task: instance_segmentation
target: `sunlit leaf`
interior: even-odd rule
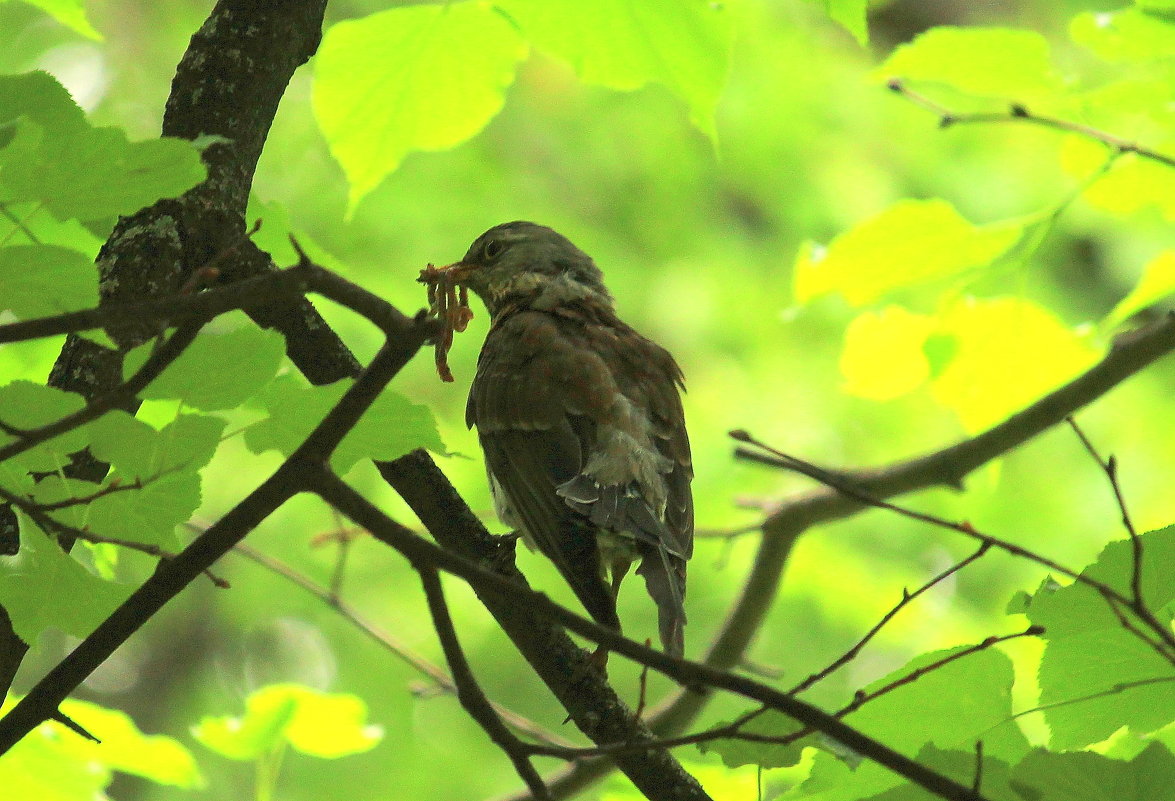
[[[70,28],[77,33],[95,40],[99,40],[103,38],[92,26],[85,15],[85,5],[83,0],[25,0],[23,1],[40,8],[62,24]]]
[[[382,728],[366,724],[366,704],[356,696],[345,694],[328,694],[301,685],[277,684],[261,688],[247,698],[245,716],[206,717],[192,729],[193,736],[205,746],[229,758],[244,761],[256,760],[287,743],[300,752],[323,758],[336,758],[370,750],[382,739]]]
[[[569,0],[502,0],[497,4],[518,24],[523,35],[535,46],[569,62],[583,81],[621,90],[633,90],[651,82],[663,84],[689,105],[691,121],[714,140],[714,113],[725,80],[732,37],[731,17],[722,4],[701,0],[682,0],[670,4],[656,0],[599,0],[590,4]]]
[[[998,28],[968,28],[938,26],[921,33],[908,44],[899,46],[874,74],[883,79],[896,78],[948,85],[967,94],[1013,100],[1026,100],[1041,96],[1049,96],[1061,89],[1063,84],[1051,61],[1048,41],[1035,31]]]
[[[903,200],[837,236],[823,251],[810,247],[800,252],[795,267],[795,294],[798,301],[805,302],[823,293],[836,292],[854,306],[872,302],[893,291],[949,277],[991,261],[1015,244],[1021,234],[1021,226],[1010,223],[994,226],[976,226],[966,220],[944,200]]]
[[[868,0],[808,0],[815,4],[821,6],[829,17],[843,27],[862,45],[868,44],[868,29],[867,18]]]
[[[1124,8],[1112,11],[1086,12],[1077,15],[1070,21],[1069,32],[1074,42],[1088,48],[1101,58],[1112,62],[1151,61],[1175,56],[1175,22],[1155,14],[1149,14],[1139,8]]]
[[[953,358],[931,384],[933,396],[941,403],[955,412],[968,431],[980,431],[1028,405],[1089,367],[1101,356],[1101,351],[1084,336],[1065,326],[1052,312],[1026,299],[1006,298],[970,299],[954,304],[940,315],[938,332],[953,337],[956,347]]]
[[[1139,281],[1127,296],[1122,299],[1106,317],[1105,322],[1106,327],[1116,327],[1139,311],[1166,298],[1175,292],[1175,250],[1165,250],[1145,265]]]
[[[350,181],[350,210],[412,151],[448,149],[477,134],[502,106],[505,90],[514,80],[515,65],[527,54],[527,47],[509,21],[490,6],[479,2],[459,2],[430,5],[401,6],[360,19],[341,22],[328,29],[315,59],[314,114],[334,154]]]
[[[136,775],[148,779],[154,783],[192,789],[204,786],[204,780],[192,755],[180,742],[170,737],[144,734],[126,713],[82,701],[68,699],[61,704],[61,711],[96,737],[101,742],[95,743],[71,733],[65,734],[59,724],[50,724],[59,728],[63,750],[79,759],[89,759],[115,771]]]
[[[888,306],[876,312],[865,312],[856,317],[847,328],[840,363],[846,393],[878,401],[890,400],[907,394],[923,384],[931,376],[931,368],[925,352],[926,339],[935,329],[935,321],[930,317],[910,312],[900,306]]]
[[[445,452],[431,412],[426,406],[412,403],[396,392],[385,390],[342,441],[331,458],[331,465],[337,473],[344,474],[362,458],[391,460],[417,448],[427,448],[436,452]],[[274,449],[289,457],[353,383],[347,380],[323,387],[310,387],[292,376],[283,376],[275,380],[261,398],[270,418],[250,426],[245,433],[245,444],[256,453]]]
[[[1062,164],[1068,172],[1082,178],[1098,175],[1083,191],[1082,198],[1097,207],[1121,216],[1129,216],[1155,206],[1168,220],[1175,220],[1175,169],[1150,159],[1133,154],[1119,156],[1104,174],[1097,175],[1111,153],[1104,145],[1074,136],[1067,138],[1061,152]],[[1171,149],[1169,144],[1157,143],[1160,149]]]

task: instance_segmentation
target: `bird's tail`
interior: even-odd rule
[[[656,547],[652,554],[652,548],[645,548],[641,565],[636,572],[644,577],[648,593],[657,605],[660,638],[665,652],[676,657],[684,656],[684,628],[686,621],[684,598],[686,583],[686,564],[685,560],[668,552],[664,547]]]

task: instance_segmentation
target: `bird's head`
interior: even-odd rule
[[[467,287],[480,297],[493,318],[508,304],[521,301],[537,308],[551,308],[565,303],[584,302],[603,304],[611,309],[612,299],[604,285],[602,273],[591,258],[563,236],[550,228],[530,222],[516,221],[498,225],[479,236],[460,261],[444,268],[453,284]]]

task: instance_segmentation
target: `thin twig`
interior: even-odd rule
[[[206,320],[181,326],[157,347],[132,377],[74,413],[40,427],[23,431],[17,440],[0,448],[0,463],[55,437],[80,427],[125,404],[163,372],[166,367],[181,356],[205,324]]]
[[[982,740],[977,740],[975,744],[975,763],[972,789],[977,793],[981,792],[983,768],[983,760],[984,746]]]
[[[551,801],[546,786],[531,762],[523,743],[517,739],[498,716],[477,681],[461,647],[448,607],[439,574],[434,566],[423,564],[414,564],[421,579],[436,634],[448,661],[457,689],[457,696],[463,707],[488,735],[506,754],[532,794],[541,801]]]
[[[11,505],[25,514],[47,534],[58,534],[95,544],[107,544],[136,551],[161,560],[175,559],[177,555],[156,545],[127,539],[106,536],[69,525],[49,515],[45,507],[27,498],[0,487],[0,501]],[[202,572],[219,588],[229,588],[229,583],[208,569]]]
[[[1007,112],[963,114],[955,112],[944,106],[909,88],[899,79],[892,79],[887,82],[887,88],[918,106],[939,115],[939,126],[945,128],[960,124],[1020,122],[1076,134],[1101,143],[1123,154],[1133,153],[1169,167],[1175,167],[1175,158],[1139,145],[1135,142],[1084,124],[1036,114],[1020,103],[1011,103]]]
[[[1066,567],[1049,558],[1014,543],[980,532],[967,522],[956,522],[907,508],[873,496],[864,490],[861,483],[847,476],[823,469],[771,447],[742,430],[730,431],[731,438],[768,452],[765,454],[740,448],[735,453],[740,457],[808,475],[840,493],[862,504],[888,510],[908,518],[960,533],[1014,555],[1028,559],[1092,588],[1108,600],[1118,601],[1128,608],[1164,643],[1166,648],[1175,649],[1175,636],[1144,606],[1140,606],[1109,585]]]
[[[974,553],[938,574],[912,592],[903,590],[902,599],[890,610],[850,649],[822,670],[811,675],[791,689],[790,693],[797,694],[809,688],[855,658],[868,642],[906,606],[919,596],[981,557],[990,549],[991,544],[983,541]]]
[[[1145,607],[1142,585],[1143,545],[1130,515],[1118,477],[1117,462],[1113,455],[1104,460],[1074,418],[1070,416],[1067,421],[1081,442],[1087,452],[1104,473],[1109,483],[1121,516],[1121,521],[1129,536],[1132,550],[1132,569],[1130,582],[1133,607]]]
[[[332,588],[322,586],[291,566],[245,543],[234,546],[235,552],[306,591],[337,612],[341,617],[374,642],[417,671],[428,677],[433,684],[447,693],[456,695],[456,686],[450,676],[442,669],[414,652],[389,633],[370,621],[346,601],[335,594]],[[491,701],[497,714],[518,731],[555,746],[574,747],[574,743],[548,731],[537,723],[510,709]],[[194,528],[198,532],[204,529]]]

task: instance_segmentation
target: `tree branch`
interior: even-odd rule
[[[507,755],[532,794],[541,801],[550,801],[550,797],[541,778],[531,763],[524,746],[503,723],[479,685],[465,656],[450,615],[439,574],[436,569],[426,564],[415,564],[423,585],[434,627],[452,673],[460,704]]]

